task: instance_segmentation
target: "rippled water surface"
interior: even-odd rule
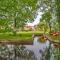
[[[42,43],[38,41],[38,37],[35,37],[33,41],[33,45],[5,45],[7,46],[3,45],[0,45],[0,59],[3,60],[57,60],[55,56],[54,55],[56,49],[54,48],[53,44],[49,44],[51,43],[47,40],[46,42]]]

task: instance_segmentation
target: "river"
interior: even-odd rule
[[[5,59],[1,59],[1,60],[57,60],[54,54],[56,50],[53,44],[50,44],[50,42],[47,40],[43,43],[39,41],[38,41],[38,37],[35,37],[33,41],[33,45],[19,45],[19,46],[16,46],[16,45],[6,45],[6,46],[3,46],[2,47],[0,46],[0,57],[5,58]],[[21,47],[21,46],[23,46]],[[23,47],[23,48],[22,48]]]
[[[53,45],[52,43],[51,46],[50,46],[50,42],[47,40],[46,42],[42,43],[39,41],[38,42],[38,37],[35,37],[33,43],[33,45],[24,45],[27,47],[25,48],[34,52],[35,56],[37,59],[38,60],[48,60],[46,59],[45,58],[43,55],[46,55],[48,48],[49,50],[49,45],[50,47],[50,52],[53,54],[50,56],[50,60],[56,60],[56,58],[55,58],[53,53],[55,50],[54,46]]]

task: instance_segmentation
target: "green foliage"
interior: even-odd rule
[[[40,20],[44,20],[49,23],[51,18],[52,18],[51,13],[48,11],[47,11],[42,15],[42,19]]]
[[[50,23],[50,20],[52,19],[52,15],[51,15],[50,11],[46,11],[46,12],[44,12],[44,14],[42,15],[41,21],[44,21],[45,20],[45,22],[43,22],[44,25],[45,27],[44,29],[45,29],[46,32],[47,26],[48,26],[51,32],[51,23]],[[48,25],[46,26],[46,25]],[[45,22],[46,22],[46,23]],[[44,23],[45,23],[45,24]]]
[[[38,28],[40,28],[41,31],[44,31],[45,34],[46,32],[48,29],[48,28],[47,24],[45,20],[43,20],[39,23]]]
[[[25,26],[24,25],[28,20],[31,21],[34,19],[34,14],[37,9],[37,4],[38,0],[3,0],[5,1],[0,0],[0,19],[7,19],[4,21],[6,22],[6,20],[9,20],[10,23],[11,21],[10,26],[11,24],[14,28],[15,29],[21,27]],[[2,23],[1,23],[2,25],[4,24]],[[8,24],[8,25],[9,25],[10,24]]]
[[[59,32],[60,30],[60,2],[59,4],[60,0],[56,0],[55,3],[56,7],[56,11],[57,21],[59,25]]]

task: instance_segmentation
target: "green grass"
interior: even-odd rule
[[[1,40],[5,41],[3,40],[14,41],[32,41],[33,40],[32,35],[35,34],[40,34],[44,32],[40,31],[31,31],[25,32],[27,31],[20,31],[22,32],[17,32],[15,36],[12,32],[0,33],[0,42]],[[53,36],[48,34],[49,37],[54,41],[59,41],[60,43],[60,35],[58,36]]]
[[[48,35],[53,41],[60,42],[60,35],[56,36],[50,35],[48,33]]]
[[[21,34],[17,35],[19,34],[16,35],[6,34],[1,34],[0,36],[0,40],[4,40],[13,41],[11,40],[16,41],[23,41],[28,40],[32,40],[32,36],[28,36]]]
[[[16,36],[10,35],[0,35],[0,40],[5,40],[12,41],[12,40],[16,41],[20,41],[29,40],[33,38],[31,37],[25,37],[14,35]]]
[[[32,35],[35,34],[40,34],[42,32],[38,31],[30,31],[26,32],[25,31],[21,32],[17,32],[16,35],[12,35],[14,34],[10,32],[2,33],[0,33],[0,41],[2,40],[5,41],[3,40],[14,41],[32,41],[33,40]]]

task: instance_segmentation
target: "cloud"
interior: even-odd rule
[[[42,13],[43,12],[38,12],[37,16],[38,17],[34,19],[34,22],[30,23],[28,23],[28,25],[33,26],[39,24]]]

